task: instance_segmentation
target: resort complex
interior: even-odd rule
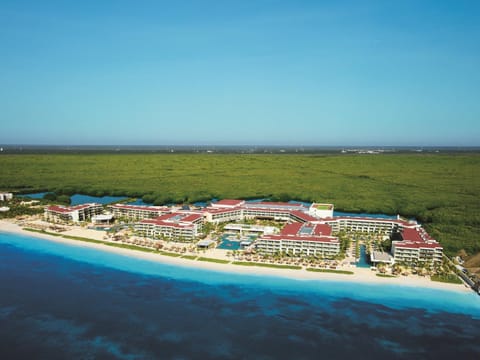
[[[351,239],[363,239],[375,237],[376,241],[365,242],[372,266],[382,264],[392,265],[396,263],[409,264],[416,264],[420,262],[432,264],[442,262],[443,254],[443,247],[425,231],[416,221],[397,218],[334,216],[332,204],[312,204],[308,207],[305,203],[286,202],[252,201],[225,199],[210,204],[204,207],[158,206],[151,206],[120,204],[109,205],[105,210],[102,205],[94,203],[69,207],[54,205],[45,207],[44,217],[46,221],[57,223],[76,223],[89,222],[98,225],[131,227],[136,235],[148,239],[148,244],[165,241],[187,242],[209,248],[216,245],[222,250],[222,242],[226,239],[232,250],[243,250],[264,256],[286,256],[298,258],[338,259],[346,256],[346,252],[351,250]],[[111,224],[116,219],[117,225]],[[384,243],[391,244],[387,248]],[[270,226],[261,223],[267,222]]]

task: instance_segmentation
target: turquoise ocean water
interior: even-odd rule
[[[455,355],[473,359],[480,354],[477,331],[480,326],[480,298],[477,294],[389,285],[375,285],[329,281],[302,281],[283,278],[229,273],[174,266],[96,250],[79,245],[66,245],[29,237],[0,233],[0,353],[10,358],[24,358],[30,354],[46,358],[267,358],[348,358],[352,356],[374,358],[448,358]]]

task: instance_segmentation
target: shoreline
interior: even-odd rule
[[[145,260],[158,262],[170,265],[221,272],[255,276],[269,276],[293,279],[301,281],[308,280],[348,282],[351,283],[360,283],[372,285],[395,285],[406,287],[419,288],[417,287],[466,293],[474,293],[471,289],[461,285],[437,282],[432,281],[429,279],[411,275],[407,277],[386,278],[377,276],[370,269],[352,268],[354,275],[349,275],[320,272],[313,272],[302,269],[298,270],[286,269],[279,269],[255,266],[245,266],[230,264],[223,264],[211,262],[194,260],[179,257],[175,257],[154,253],[144,252],[131,249],[126,249],[104,244],[94,243],[78,240],[71,240],[58,236],[27,231],[22,229],[20,226],[11,221],[5,220],[0,220],[0,232],[8,233],[41,239],[73,246],[80,246]]]

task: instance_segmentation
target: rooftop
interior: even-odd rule
[[[434,241],[422,242],[424,241],[413,241],[406,240],[402,241],[394,241],[393,244],[398,248],[407,248],[422,249],[420,248],[434,249],[436,248],[441,249],[443,248],[438,242]]]
[[[333,204],[325,204],[315,203],[311,205],[314,208],[320,210],[332,210],[333,208]]]
[[[295,216],[305,221],[317,221],[318,219],[308,214],[298,210],[293,210],[289,212],[291,213],[290,214]]]
[[[333,243],[337,243],[339,242],[338,238],[334,237],[326,236],[309,236],[289,235],[285,235],[279,234],[281,235],[266,235],[260,238],[264,240],[287,241],[309,241],[316,242]]]
[[[202,215],[201,214],[189,213],[173,212],[175,213],[170,213],[162,215],[157,218],[153,220],[171,223],[192,223],[200,219],[202,219]]]
[[[138,205],[118,204],[114,204],[114,205],[109,206],[113,208],[124,209],[134,210],[147,211],[170,211],[170,208],[166,207],[156,206],[146,206]]]
[[[306,209],[306,207],[302,204],[297,203],[277,202],[255,202],[253,203],[246,203],[242,206],[245,208],[252,209],[260,208],[271,209],[280,209],[293,210],[298,209],[298,210],[302,209]]]
[[[55,205],[47,206],[47,210],[49,211],[63,213],[68,213],[97,206],[102,206],[101,204],[95,203],[90,203],[86,204],[83,204],[70,207],[69,206]]]
[[[306,223],[304,224],[295,222],[290,224],[285,225],[281,232],[281,235],[294,236],[303,236],[301,237],[308,236],[331,236],[332,230],[330,226],[326,224],[320,224]]]
[[[212,203],[212,206],[228,206],[226,207],[234,206],[238,206],[244,203],[245,202],[244,200],[230,199],[223,199],[221,200],[217,201],[219,202]]]

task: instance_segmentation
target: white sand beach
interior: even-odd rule
[[[352,267],[347,269],[355,273],[352,275],[308,271],[304,269],[299,270],[283,269],[278,269],[265,267],[249,266],[243,266],[231,264],[222,264],[210,262],[194,260],[121,248],[102,244],[85,242],[50,235],[27,231],[23,229],[13,221],[9,220],[0,220],[0,232],[5,232],[23,235],[24,236],[33,237],[75,246],[87,247],[142,259],[175,265],[205,269],[216,271],[245,274],[276,276],[300,280],[326,280],[335,281],[356,282],[372,284],[383,284],[440,289],[461,292],[472,292],[472,290],[464,285],[460,285],[445,283],[431,281],[429,278],[413,275],[388,278],[376,276],[376,273],[369,269]],[[98,240],[102,239],[104,233],[94,230],[82,229],[81,227],[62,233],[66,235],[78,236]],[[220,258],[213,251],[204,255],[198,255],[214,258]]]

